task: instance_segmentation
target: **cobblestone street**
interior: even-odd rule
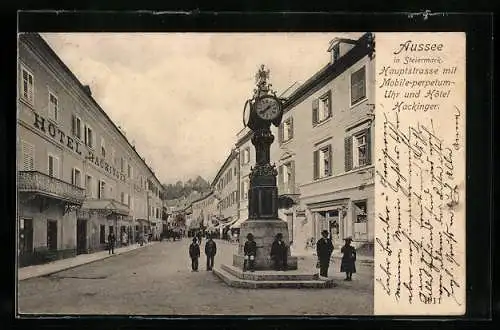
[[[238,289],[227,286],[210,272],[205,271],[205,258],[202,251],[199,272],[191,272],[188,251],[189,238],[175,242],[162,242],[151,246],[47,276],[20,281],[18,287],[18,307],[20,313],[83,314],[187,315],[358,315],[371,315],[373,311],[373,263],[357,263],[358,273],[354,275],[352,282],[344,282],[337,260],[330,269],[330,276],[337,279],[338,286],[330,289],[264,289],[256,290]],[[219,249],[214,264],[230,263],[237,246],[226,242],[216,241]],[[315,263],[313,257],[299,260],[300,268],[313,267]]]

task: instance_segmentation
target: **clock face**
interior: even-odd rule
[[[256,101],[255,107],[257,115],[261,118],[265,120],[272,120],[276,118],[279,114],[280,112],[280,105],[278,100],[277,100],[273,97],[264,97]]]

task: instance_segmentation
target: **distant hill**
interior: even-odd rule
[[[186,182],[178,181],[174,184],[163,184],[165,191],[165,199],[170,200],[184,198],[186,198],[194,193],[204,194],[210,190],[210,186],[209,182],[204,179],[200,176],[197,176],[194,180],[190,179]]]

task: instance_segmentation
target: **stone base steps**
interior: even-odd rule
[[[253,289],[264,288],[330,288],[335,286],[333,279],[323,280],[318,278],[316,274],[300,274],[296,271],[284,272],[259,271],[244,273],[235,267],[226,265],[222,265],[221,267],[214,267],[213,272],[216,276],[228,285],[232,287]]]

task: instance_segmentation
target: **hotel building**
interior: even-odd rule
[[[139,232],[148,231],[161,219],[162,199],[162,186],[153,172],[118,128],[93,98],[89,87],[82,85],[39,34],[19,34],[17,149],[18,184],[18,249],[20,265],[32,264],[105,249],[108,233],[114,231],[118,244],[129,244]]]
[[[280,218],[288,222],[293,254],[313,253],[312,243],[319,239],[322,230],[328,230],[336,246],[342,245],[345,237],[352,236],[355,247],[367,246],[371,250],[374,237],[374,169],[372,155],[375,85],[374,40],[372,34],[367,33],[358,40],[342,39],[333,39],[328,50],[331,54],[330,62],[288,96],[284,105],[284,116],[279,128],[273,128],[273,133],[277,139],[271,149],[271,161],[276,163],[278,170],[278,191],[281,196],[287,196],[295,201],[295,206],[279,210]]]

